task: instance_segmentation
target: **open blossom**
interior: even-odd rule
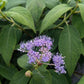
[[[63,73],[61,74],[66,73],[65,69],[64,68],[64,64],[65,64],[64,60],[64,56],[63,58],[62,55],[58,53],[55,53],[57,54],[53,56],[53,61],[55,65],[56,72],[59,73]]]

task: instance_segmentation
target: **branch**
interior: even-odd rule
[[[76,6],[70,13],[64,20],[63,18],[63,21],[54,28],[52,29],[55,29],[59,27],[64,23],[65,23],[66,20],[75,12],[78,7],[78,4],[76,2]]]
[[[4,18],[8,21],[12,23],[13,25],[11,26],[15,26],[14,25],[18,27],[18,29],[22,30],[22,31],[32,38],[32,36],[28,34],[29,33],[25,31],[21,26],[16,23],[15,22],[12,18],[8,19],[10,18],[6,17],[5,13],[4,15],[3,13],[0,8],[0,13],[2,16]]]

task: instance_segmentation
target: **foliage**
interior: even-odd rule
[[[83,42],[84,36],[84,1],[82,0],[0,0],[0,84],[71,84],[71,79],[69,80],[74,72],[81,55],[84,56],[84,40]],[[58,52],[62,54],[63,57],[64,55],[65,64],[66,74],[59,74],[54,71],[56,68],[53,66],[51,66],[53,62],[51,60],[46,63],[48,65],[38,64],[40,63],[34,64],[29,64],[28,61],[29,59],[26,53],[18,51],[21,42],[31,40],[40,35],[45,35],[53,39],[53,44],[52,48],[50,52],[51,52],[54,54]],[[29,75],[31,75],[30,77],[26,77],[25,74],[28,70],[30,70],[32,74]],[[84,76],[83,76],[78,83],[79,84],[84,84]],[[2,81],[5,80],[5,82]]]

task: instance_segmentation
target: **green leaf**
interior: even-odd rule
[[[69,5],[73,7],[76,6],[76,1],[74,0],[68,0],[68,2],[67,2]]]
[[[10,8],[14,7],[18,5],[26,3],[26,0],[15,0],[17,1],[13,0],[7,0],[8,2],[5,7],[6,9],[6,10]]]
[[[54,23],[56,21],[60,18],[60,16],[64,14],[66,12],[72,8],[73,7],[70,7],[66,4],[61,4],[54,7],[54,8],[49,11],[43,20],[41,25],[40,32],[41,33]]]
[[[27,83],[29,80],[29,78],[25,76],[25,74],[26,70],[24,70],[17,72],[13,77],[13,78],[10,83],[11,84],[27,84]]]
[[[16,26],[16,32],[17,40],[17,44],[20,40],[22,35],[22,31],[18,29],[17,28]]]
[[[26,8],[30,11],[32,15],[34,20],[36,21],[34,22],[38,22],[38,20],[39,20],[42,13],[45,7],[45,5],[43,1],[44,0],[27,0]]]
[[[2,28],[2,30],[0,34],[0,53],[2,56],[6,64],[9,64],[10,60],[11,60],[12,54],[15,48],[17,40],[16,36],[16,32],[14,28],[9,26],[4,27],[6,28]]]
[[[84,84],[84,76],[83,76],[78,83],[79,84]]]
[[[84,22],[84,4],[78,4],[79,6],[80,11],[81,15],[81,16]]]
[[[84,43],[81,43],[81,54],[84,55]]]
[[[47,7],[51,9],[52,8],[59,4],[60,3],[59,0],[45,0],[45,3]]]
[[[19,23],[23,24],[23,25],[27,26],[35,32],[34,22],[32,17],[30,13],[26,8],[18,6],[19,7],[15,7],[11,9],[10,10],[5,12],[5,13],[8,17],[12,17],[13,19]]]
[[[54,30],[50,31],[52,30],[50,30],[45,33],[43,33],[52,38],[52,40],[54,40],[52,48],[52,50],[56,49],[58,45],[59,38],[61,31],[62,30],[56,29]]]
[[[50,84],[69,84],[67,78],[64,76],[66,75],[58,74],[53,70],[49,70],[52,76],[52,83]]]
[[[72,25],[76,28],[77,28],[80,33],[80,37],[83,38],[84,36],[84,22],[83,22],[81,17],[79,16],[81,15],[73,15],[72,20]]]
[[[9,67],[5,66],[4,66],[0,64],[0,75],[4,77],[9,80],[11,80],[13,76],[17,71],[17,70],[13,65]]]
[[[81,50],[81,42],[79,32],[78,33],[77,29],[73,28],[73,26],[67,26],[69,27],[65,27],[65,28],[62,32],[59,39],[59,48],[60,54],[61,52],[64,57],[65,55],[65,61],[66,69],[67,69],[70,76],[71,76],[74,71],[75,68],[78,60],[80,56]]]
[[[19,66],[25,69],[28,68],[28,69],[32,68],[32,65],[28,63],[28,58],[27,54],[24,55],[18,58],[17,62]]]
[[[51,81],[52,83],[51,75],[48,70],[44,69],[42,66],[38,69],[33,71],[33,75],[31,80],[29,84],[52,84]]]

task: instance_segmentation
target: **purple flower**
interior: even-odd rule
[[[65,69],[64,68],[64,63],[65,65],[64,58],[65,57],[61,57],[63,56],[58,53],[55,53],[57,54],[53,56],[53,61],[55,65],[56,72],[59,73],[63,73],[61,74],[66,73]]]
[[[50,50],[52,46],[53,42],[51,38],[44,35],[42,36],[37,37],[33,40],[35,45],[35,46],[40,47],[40,46],[44,46],[48,48]]]
[[[26,51],[26,47],[24,42],[21,42],[20,44],[20,48],[18,49],[19,51],[24,52]]]
[[[30,64],[33,63],[35,64],[37,61],[43,62],[47,62],[50,61],[52,54],[49,50],[50,50],[52,46],[52,42],[53,43],[51,38],[44,35],[42,36],[37,37],[32,40],[25,42],[27,43],[22,42],[20,45],[20,49],[17,49],[23,52],[27,52],[27,53],[29,60],[28,61]],[[34,49],[39,48],[38,51]]]

